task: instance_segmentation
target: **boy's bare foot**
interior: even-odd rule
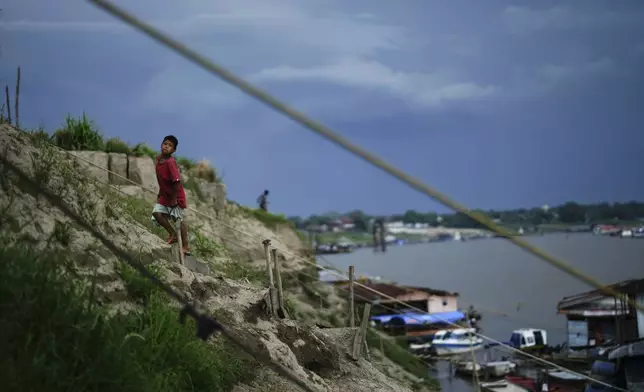
[[[189,249],[187,248],[183,248],[183,252],[185,256],[191,256],[191,253]]]
[[[177,236],[173,234],[174,235],[170,235],[167,241],[167,244],[173,244],[177,242],[178,240]]]

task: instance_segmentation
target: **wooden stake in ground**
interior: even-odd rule
[[[5,87],[6,102],[7,112],[7,118],[8,124],[12,124],[11,113],[10,97],[9,92],[9,88],[7,84]]]
[[[21,70],[20,66],[18,66],[17,71],[17,78],[15,94],[14,102],[15,108],[15,124],[16,128],[20,128],[19,117],[19,96],[20,90],[21,74]],[[10,108],[7,109],[10,111]]]
[[[264,250],[266,262],[267,272],[269,279],[269,288],[275,287],[274,286],[273,269],[271,265],[271,259],[269,247],[270,247],[271,241],[270,239],[265,239],[262,243],[264,246]]]
[[[368,325],[371,308],[371,304],[367,303],[364,308],[363,315],[360,325],[359,329],[354,336],[352,351],[352,358],[358,359],[362,353],[363,347],[363,343],[365,340],[366,332]]]
[[[271,253],[269,247],[271,242],[268,238],[262,242],[264,246],[265,255],[266,261],[267,271],[269,279],[269,288],[267,302],[268,306],[270,307],[269,312],[273,317],[277,317],[279,314],[279,297],[275,284],[273,274],[273,269],[271,261]]]
[[[355,321],[354,298],[354,267],[352,264],[349,268],[349,327],[354,328],[355,326]]]
[[[274,265],[275,269],[275,273],[277,286],[278,298],[278,302],[279,306],[278,315],[283,318],[287,318],[289,317],[285,307],[284,300],[284,295],[281,276],[280,262],[278,258],[277,250],[272,248],[271,252]]]

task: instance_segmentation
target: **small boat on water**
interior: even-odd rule
[[[510,374],[514,372],[516,368],[516,363],[509,361],[495,361],[493,362],[488,362],[483,365],[486,372],[492,377],[503,377]]]
[[[508,361],[494,361],[480,364],[472,361],[463,361],[456,364],[456,372],[461,374],[470,375],[474,372],[481,374],[485,374],[487,376],[496,378],[503,377],[512,373],[515,371],[517,365],[515,363]]]
[[[432,351],[438,356],[442,356],[466,353],[467,352],[480,349],[483,347],[483,339],[475,335],[475,328],[458,328],[460,329],[446,330],[439,331],[435,334],[431,344],[432,346]]]
[[[491,382],[483,382],[479,384],[481,390],[488,392],[534,392],[527,383],[515,383],[508,379],[504,379]]]
[[[409,343],[409,351],[413,354],[422,358],[431,356],[431,344],[430,342],[427,342],[423,343]]]
[[[456,373],[458,373],[466,375],[471,375],[474,373],[480,373],[483,368],[479,363],[471,361],[463,361],[457,363],[455,369]]]

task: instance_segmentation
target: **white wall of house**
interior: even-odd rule
[[[439,296],[431,296],[428,300],[428,312],[431,313],[450,312],[458,310],[458,301],[457,297],[453,296],[447,296],[443,297]]]

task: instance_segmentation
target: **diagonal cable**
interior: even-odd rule
[[[322,124],[297,111],[258,88],[238,77],[231,72],[209,60],[180,42],[162,33],[154,27],[144,22],[108,1],[104,0],[87,0],[110,14],[144,33],[188,60],[198,65],[205,70],[231,84],[321,136],[396,178],[412,188],[417,190],[442,204],[471,218],[525,251],[537,257],[563,272],[585,283],[598,289],[603,293],[623,300],[637,310],[644,312],[644,306],[637,303],[632,299],[609,286],[604,286],[600,282],[574,267],[515,236],[511,232],[495,223],[483,214],[472,211],[444,194],[430,187],[419,180],[394,167],[375,155],[361,148]]]

